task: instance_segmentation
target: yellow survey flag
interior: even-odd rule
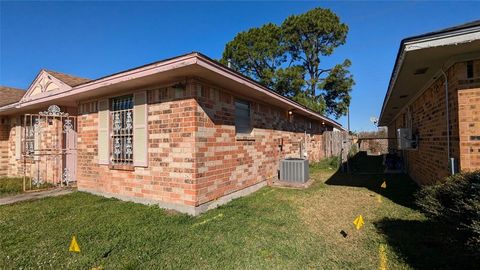
[[[381,188],[386,189],[387,187],[386,181],[384,180],[385,181],[381,184]]]
[[[69,248],[69,251],[72,252],[80,252],[80,248],[77,242],[75,235],[73,235]]]
[[[359,215],[354,221],[353,223],[355,226],[358,231],[364,224],[364,221],[362,215]]]

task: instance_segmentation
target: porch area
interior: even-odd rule
[[[0,177],[14,177],[18,183],[18,178],[21,178],[22,192],[62,187],[75,186],[76,182],[77,138],[77,132],[76,109],[72,107],[63,107],[64,111],[57,105],[51,105],[43,110],[22,112],[7,116],[2,116],[2,124],[0,130],[2,139],[0,145],[2,167]]]

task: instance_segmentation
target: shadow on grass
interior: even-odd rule
[[[368,155],[366,151],[361,151],[349,158],[349,167],[351,173],[356,174],[366,174],[383,173],[385,168],[383,165],[383,155]]]
[[[390,248],[402,259],[414,269],[479,269],[480,259],[471,255],[465,247],[457,231],[448,228],[443,224],[428,220],[408,220],[386,218],[374,223],[377,230],[380,234],[384,235]],[[414,195],[419,188],[417,184],[408,176],[404,174],[383,174],[384,169],[382,156],[369,156],[364,152],[360,152],[349,160],[351,174],[338,171],[326,181],[327,185],[362,187],[366,188],[375,193],[380,194],[397,204],[417,210]],[[387,189],[380,188],[384,180],[387,184]]]
[[[414,269],[477,269],[480,264],[480,259],[470,255],[464,248],[464,245],[458,241],[454,231],[449,230],[440,224],[429,221],[420,221],[393,219],[384,219],[375,223],[376,229],[386,237],[388,244],[395,252],[399,256]]]
[[[418,185],[408,176],[404,174],[383,174],[384,168],[382,164],[383,156],[369,156],[364,152],[359,152],[349,160],[349,165],[351,168],[352,173],[345,173],[338,171],[329,178],[325,183],[328,185],[349,186],[356,187],[363,187],[368,189],[387,198],[400,205],[414,209],[416,209],[414,202],[414,194],[418,189]],[[385,180],[387,186],[385,189],[380,187]]]

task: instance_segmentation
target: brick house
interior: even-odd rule
[[[407,38],[402,41],[382,108],[379,125],[388,127],[390,148],[398,149],[399,129],[405,128],[408,139],[414,144],[398,152],[403,156],[405,171],[420,184],[431,184],[459,171],[468,171],[480,169],[480,21],[473,22],[418,36]]]
[[[8,162],[6,162],[8,159],[8,143],[9,135],[7,131],[10,127],[9,126],[8,119],[0,116],[0,177],[7,176],[8,168]],[[18,102],[22,98],[25,93],[24,90],[8,87],[0,86],[0,107],[14,103]]]
[[[0,107],[0,116],[5,123],[0,130],[3,150],[9,154],[0,161],[8,165],[2,173],[13,176],[25,173],[37,181],[50,179],[75,180],[79,190],[110,197],[151,204],[192,214],[197,214],[262,187],[276,178],[280,158],[305,156],[311,161],[317,161],[329,154],[322,139],[325,132],[345,131],[340,124],[279,95],[199,53],[191,53],[117,73],[94,80],[85,79],[42,69],[19,102]]]

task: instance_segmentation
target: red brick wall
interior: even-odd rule
[[[326,129],[321,123],[313,121],[311,130],[307,120],[299,115],[293,115],[293,120],[289,122],[286,110],[270,106],[258,101],[250,100],[254,129],[251,137],[236,137],[234,123],[234,96],[228,91],[203,82],[191,80],[184,90],[160,87],[148,90],[148,127],[149,137],[148,144],[149,166],[145,168],[136,167],[128,171],[111,169],[108,165],[98,165],[97,154],[97,129],[98,123],[96,107],[87,103],[79,105],[82,110],[78,118],[78,187],[82,190],[173,203],[178,205],[197,206],[263,181],[276,178],[279,159],[286,156],[299,157],[300,145],[304,147],[310,160],[317,161],[323,157],[322,130]]]
[[[9,152],[9,134],[10,132],[9,117],[3,116],[1,117],[0,118],[0,177],[3,176],[7,176],[8,174]]]
[[[23,168],[21,160],[17,160],[15,155],[17,146],[16,143],[16,129],[15,127],[17,123],[18,118],[15,116],[11,116],[10,119],[9,139],[8,142],[8,176],[22,176],[23,174]]]
[[[480,88],[476,88],[474,89],[467,89],[458,91],[459,109],[460,148],[461,154],[460,158],[461,162],[461,169],[465,171],[480,170]]]
[[[147,168],[137,167],[127,170],[110,169],[108,165],[99,165],[97,155],[97,137],[98,115],[96,111],[87,113],[81,112],[78,118],[78,178],[78,187],[85,190],[160,201],[171,203],[194,206],[196,203],[193,190],[194,156],[194,118],[196,103],[191,94],[185,92],[175,99],[175,90],[171,88],[162,88],[149,91],[148,96],[149,103],[148,110],[148,128],[149,138],[148,147],[149,163]]]
[[[388,133],[390,138],[396,138],[396,129],[404,127],[408,127],[412,128],[412,132],[419,134],[419,140],[418,149],[414,150],[405,150],[401,152],[405,159],[406,167],[408,172],[411,177],[421,184],[431,184],[443,179],[450,173],[447,149],[447,131],[444,78],[443,76],[439,76],[440,77],[428,87],[396,117],[388,127]],[[450,126],[450,157],[456,159],[460,164],[459,116],[459,103],[457,93],[470,86],[462,83],[466,76],[466,63],[457,63],[450,67],[447,73],[448,78]],[[397,145],[396,139],[389,141],[389,147],[396,149]]]
[[[253,130],[251,136],[237,136],[235,132],[234,119],[235,110],[234,101],[237,97],[227,90],[218,88],[206,83],[196,82],[192,85],[198,92],[198,104],[197,119],[198,131],[196,135],[196,166],[198,170],[196,175],[198,203],[201,204],[268,179],[276,178],[280,158],[286,157],[300,157],[300,146],[306,147],[307,155],[311,161],[317,161],[323,158],[322,129],[321,123],[313,121],[311,130],[307,119],[299,115],[293,115],[293,120],[289,122],[287,111],[256,100],[241,98],[250,102],[251,109]]]

